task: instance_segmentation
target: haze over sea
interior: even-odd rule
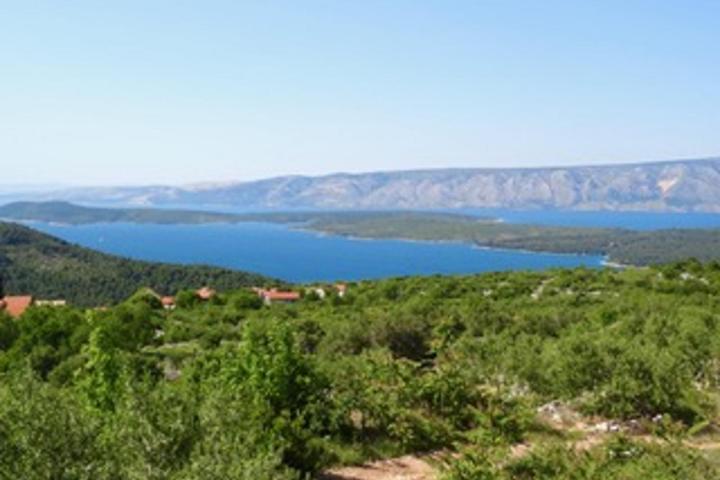
[[[117,223],[74,226],[34,223],[35,227],[71,242],[110,253],[138,259],[193,264],[210,264],[236,269],[253,271],[294,282],[353,280],[409,275],[464,274],[489,271],[581,266],[600,267],[604,258],[596,255],[563,255],[480,248],[462,244],[418,242],[390,240],[359,240],[298,230],[282,225],[250,222],[237,224],[182,225],[157,225]],[[507,222],[648,229],[689,227],[707,228],[720,226],[720,214],[679,214],[580,212],[522,212],[482,210],[475,213],[486,215],[495,215]]]

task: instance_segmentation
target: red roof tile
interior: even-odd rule
[[[5,309],[11,316],[16,318],[22,315],[28,307],[32,304],[33,300],[32,296],[6,296],[3,300]]]
[[[201,299],[204,300],[208,300],[216,295],[216,291],[208,287],[204,287],[196,291],[197,296]]]
[[[265,291],[263,294],[263,297],[268,300],[285,301],[295,301],[300,299],[300,295],[298,292],[286,291],[280,291],[273,290],[269,291]]]

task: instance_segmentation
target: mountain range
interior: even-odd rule
[[[357,174],[341,173],[318,177],[302,176],[287,176],[255,181],[215,183],[181,186],[160,186],[77,188],[28,194],[25,198],[32,200],[61,200],[94,204],[150,206],[224,206],[242,209],[378,209],[473,208],[600,210],[673,211],[720,212],[720,158],[615,165],[503,169],[446,169],[361,173]]]

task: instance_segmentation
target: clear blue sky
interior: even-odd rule
[[[4,0],[0,12],[0,184],[134,184],[240,180],[283,174],[463,166],[490,167],[607,163],[718,155],[720,148],[720,1],[668,0],[538,1],[369,0],[321,1],[170,1],[152,0],[62,1]]]

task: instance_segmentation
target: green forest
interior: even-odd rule
[[[115,304],[127,298],[142,287],[150,287],[163,294],[171,294],[179,290],[212,285],[220,289],[229,289],[275,282],[261,275],[208,266],[187,266],[132,260],[106,254],[71,244],[21,225],[0,222],[0,294],[30,294],[38,298],[51,299],[63,299],[77,306],[94,306]]]
[[[176,309],[165,310],[152,290],[141,290],[112,308],[32,307],[16,320],[0,314],[0,479],[319,479],[327,468],[414,453],[432,453],[442,480],[499,479],[704,479],[720,477],[720,432],[717,427],[720,373],[720,264],[691,261],[655,267],[623,270],[558,269],[541,272],[494,273],[472,276],[399,278],[350,284],[344,297],[326,285],[323,294],[298,286],[303,298],[296,303],[266,305],[247,288],[226,289],[206,302],[187,290],[178,294]]]
[[[430,241],[447,241],[469,243],[485,247],[517,249],[541,252],[606,255],[609,261],[626,265],[643,266],[680,261],[689,258],[696,258],[702,261],[720,260],[720,229],[671,229],[648,231],[614,228],[568,227],[503,223],[491,220],[448,213],[408,212],[377,212],[373,213],[346,215],[339,214],[318,216],[309,220],[307,228],[331,234],[365,238],[385,238]]]
[[[88,207],[61,201],[49,201],[47,202],[16,202],[0,206],[0,218],[12,220],[24,220],[52,222],[74,225],[93,223],[111,223],[120,222],[166,224],[195,224],[225,222],[230,222],[239,219],[236,215],[217,212],[210,212],[195,210],[181,210],[138,208],[112,208]]]

